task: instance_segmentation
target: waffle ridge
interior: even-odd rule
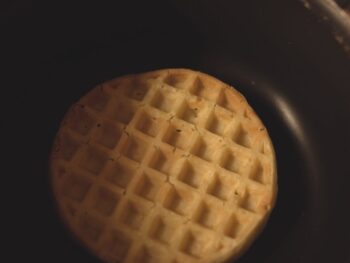
[[[274,205],[277,192],[277,178],[274,151],[266,129],[241,94],[221,81],[202,73],[185,69],[168,69],[117,78],[96,87],[75,104],[66,115],[58,132],[51,157],[51,175],[54,194],[61,214],[68,227],[77,239],[104,262],[220,262],[238,257],[248,248],[264,225]]]

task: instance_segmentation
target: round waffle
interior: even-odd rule
[[[53,191],[61,216],[69,229],[79,241],[104,262],[159,262],[163,263],[188,262],[222,262],[229,259],[235,259],[247,249],[265,224],[274,204],[277,192],[277,177],[274,150],[265,127],[242,95],[233,88],[209,75],[186,69],[167,69],[136,75],[130,75],[114,79],[96,87],[81,99],[69,110],[60,127],[53,147],[50,166]]]

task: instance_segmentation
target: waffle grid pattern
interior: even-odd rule
[[[251,135],[248,130],[262,125],[252,117],[247,108],[237,107],[230,102],[234,99],[239,103],[245,103],[238,95],[232,96],[232,91],[222,83],[203,81],[199,74],[184,74],[156,73],[133,81],[128,78],[112,81],[96,88],[75,105],[65,120],[58,139],[55,161],[58,166],[54,181],[63,197],[60,203],[72,228],[81,230],[83,237],[78,236],[104,260],[111,262],[210,262],[212,256],[234,250],[239,244],[259,223],[271,207],[264,199],[270,195],[273,183],[273,164],[270,157],[271,151],[269,143]]]

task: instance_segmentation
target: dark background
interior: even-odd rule
[[[3,138],[3,145],[10,144],[6,154],[10,158],[11,172],[4,176],[15,181],[4,190],[10,193],[8,200],[11,209],[7,218],[15,225],[9,242],[15,248],[12,256],[38,262],[96,262],[93,258],[67,235],[55,213],[48,183],[47,161],[52,141],[60,121],[68,107],[96,84],[120,75],[170,67],[187,67],[211,74],[234,86],[242,92],[267,126],[276,149],[279,179],[279,193],[277,203],[267,227],[251,248],[238,262],[349,262],[350,227],[349,201],[350,171],[349,164],[350,148],[350,59],[335,39],[334,32],[320,16],[306,9],[301,1],[184,1],[114,1],[110,3],[65,3],[61,1],[5,1],[0,5],[2,74],[3,84],[2,122],[1,128],[6,134]]]

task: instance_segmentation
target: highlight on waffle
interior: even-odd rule
[[[273,208],[277,194],[277,174],[274,150],[266,128],[242,95],[234,88],[209,75],[186,69],[166,69],[116,78],[97,86],[71,107],[62,122],[53,145],[50,163],[52,188],[60,215],[67,229],[77,241],[103,262],[157,262],[161,263],[202,262],[223,262],[236,259],[246,251],[262,230]]]

